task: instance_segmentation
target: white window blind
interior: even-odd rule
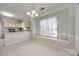
[[[55,17],[45,18],[47,19],[42,19],[40,22],[40,35],[51,37],[57,37],[57,16],[53,16]]]

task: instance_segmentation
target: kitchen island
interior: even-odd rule
[[[15,44],[21,42],[25,40],[27,40],[31,39],[30,35],[31,37],[30,33],[31,35],[30,31],[23,31],[21,32],[9,32],[5,33],[5,46]]]

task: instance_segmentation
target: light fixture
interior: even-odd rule
[[[5,16],[11,17],[15,16],[14,15],[8,12],[2,11],[0,13]]]
[[[37,17],[38,15],[37,11],[34,9],[34,5],[32,3],[32,11],[31,12],[27,12],[27,16],[28,15],[33,18],[34,17],[36,16]]]
[[[31,15],[32,19],[34,16],[32,13]]]
[[[27,15],[30,15],[32,13],[28,12],[27,11]]]
[[[35,13],[37,12],[34,10],[32,10],[33,15]]]
[[[38,16],[38,13],[36,13],[35,16]]]

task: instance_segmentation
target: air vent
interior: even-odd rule
[[[43,6],[40,10],[41,11],[45,9]]]

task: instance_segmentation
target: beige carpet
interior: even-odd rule
[[[29,41],[25,41],[17,44],[11,45],[6,47],[0,48],[0,55],[3,56],[68,56],[73,55],[65,51],[58,48],[52,47],[50,47],[46,45],[40,43],[32,40],[27,40]]]

